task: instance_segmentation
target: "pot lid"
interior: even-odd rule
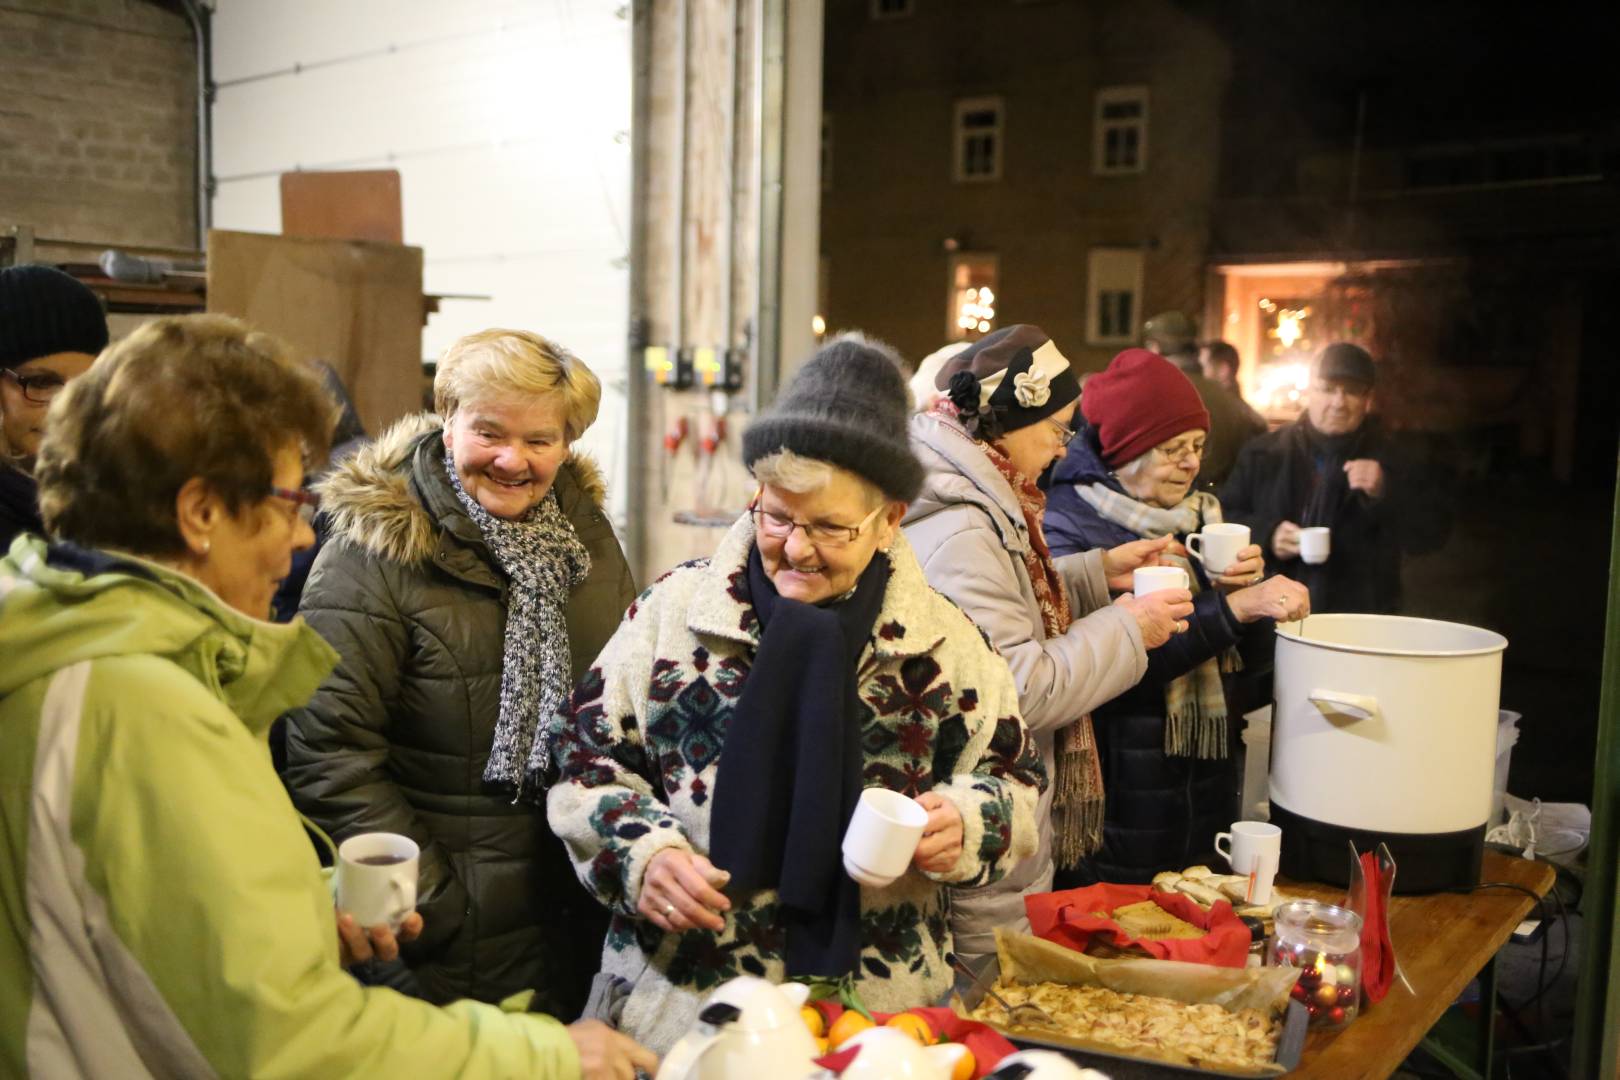
[[[1297,622],[1276,624],[1277,637],[1307,645],[1360,654],[1417,657],[1457,657],[1483,655],[1504,651],[1508,644],[1507,638],[1493,631],[1460,623],[1403,616],[1360,614],[1312,615]]]

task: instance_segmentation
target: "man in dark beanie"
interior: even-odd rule
[[[859,336],[844,336],[819,349],[743,436],[744,457],[760,488],[708,560],[678,566],[639,597],[560,715],[553,753],[561,774],[548,793],[548,822],[570,851],[583,882],[614,912],[601,967],[627,990],[622,1029],[655,1051],[665,1051],[693,1025],[706,994],[719,981],[748,972],[775,981],[796,975],[850,980],[870,1008],[889,1012],[936,999],[952,985],[949,886],[994,883],[1034,851],[1042,763],[1032,750],[1008,667],[960,610],[930,587],[898,523],[922,481],[922,467],[906,440],[910,394],[894,353]],[[840,843],[859,803],[926,820],[916,850],[884,867]]]
[[[0,269],[0,552],[21,532],[43,533],[31,470],[44,430],[45,416],[50,403],[69,381],[86,371],[108,341],[106,319],[99,299],[86,286],[59,270],[38,264]]]
[[[1264,549],[1268,566],[1308,586],[1313,612],[1396,613],[1401,601],[1400,563],[1402,555],[1433,551],[1445,542],[1450,524],[1448,492],[1430,467],[1423,465],[1409,447],[1388,433],[1371,410],[1377,373],[1374,359],[1358,345],[1343,342],[1327,345],[1313,361],[1305,412],[1292,424],[1247,444],[1219,495],[1228,520],[1250,525],[1253,540]],[[1306,562],[1301,553],[1301,528],[1328,527],[1326,560]]]

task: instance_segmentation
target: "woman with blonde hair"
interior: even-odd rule
[[[332,895],[303,828],[270,765],[265,733],[277,714],[307,700],[337,657],[307,626],[263,621],[293,553],[313,542],[302,473],[324,456],[336,413],[317,380],[273,339],[222,316],[189,316],[150,323],[110,349],[55,401],[37,464],[42,513],[54,543],[23,535],[0,561],[0,929],[0,1069],[4,1076],[162,1077],[203,1076],[621,1077],[655,1059],[597,1023],[571,1026],[468,1002],[444,1010],[355,983],[339,962],[395,946],[386,928],[335,930]]]
[[[331,536],[312,568],[299,610],[342,656],[336,672],[288,723],[286,780],[299,807],[339,838],[369,830],[405,834],[422,846],[420,901],[427,929],[404,954],[410,977],[402,982],[434,1002],[465,996],[491,1001],[534,988],[548,1013],[574,1017],[583,1007],[605,918],[575,881],[562,845],[547,829],[541,809],[549,760],[539,730],[606,642],[635,593],[628,567],[603,507],[603,482],[594,464],[571,448],[597,415],[601,384],[579,357],[528,331],[489,330],[457,340],[439,363],[434,384],[436,412],[403,420],[318,485]]]

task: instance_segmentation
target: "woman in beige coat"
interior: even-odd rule
[[[1164,643],[1192,611],[1189,593],[1178,590],[1110,601],[1110,592],[1127,590],[1132,570],[1155,561],[1166,540],[1143,541],[1053,560],[1040,527],[1045,500],[1034,479],[1064,452],[1079,394],[1078,379],[1053,342],[1036,327],[1018,324],[988,335],[945,363],[936,381],[948,398],[911,420],[911,443],[928,471],[922,492],[911,505],[902,525],[931,585],[964,609],[1007,660],[1017,685],[1020,709],[1052,778],[1038,805],[1038,853],[993,886],[955,890],[951,924],[959,953],[970,959],[994,952],[993,928],[1027,929],[1022,896],[1051,889],[1055,852],[1071,863],[1096,848],[1102,835],[1102,786],[1087,713],[1135,685],[1147,671],[1146,650]]]

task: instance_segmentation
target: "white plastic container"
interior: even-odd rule
[[[1283,869],[1287,876],[1342,883],[1347,872],[1346,840],[1362,851],[1387,841],[1399,864],[1398,891],[1423,891],[1476,882],[1485,829],[1493,814],[1502,654],[1508,641],[1493,631],[1454,623],[1397,616],[1328,614],[1278,626],[1269,789],[1271,821],[1284,829]]]

